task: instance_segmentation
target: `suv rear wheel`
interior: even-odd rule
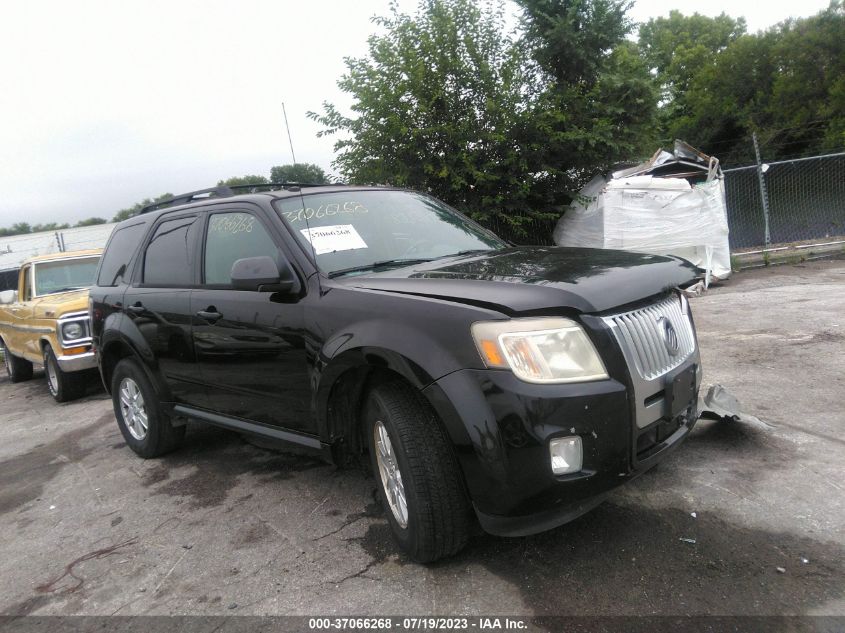
[[[3,341],[0,341],[4,357],[4,363],[8,378],[13,383],[23,382],[32,378],[33,372],[33,364],[26,360],[13,355],[8,349]]]
[[[154,387],[142,368],[134,359],[126,358],[118,363],[113,372],[111,383],[111,391],[115,416],[124,439],[135,453],[144,458],[157,457],[173,450],[181,444],[185,434],[185,426],[174,427],[166,414],[162,412]]]
[[[86,375],[79,373],[62,372],[55,354],[50,345],[45,345],[43,352],[43,362],[49,391],[57,402],[64,402],[76,399],[84,395],[86,388]]]
[[[470,528],[470,506],[463,487],[460,470],[446,433],[434,412],[411,386],[401,383],[388,383],[377,386],[369,393],[364,410],[372,470],[394,535],[401,549],[416,562],[431,562],[458,552],[466,543]]]

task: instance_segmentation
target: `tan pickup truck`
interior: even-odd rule
[[[91,371],[96,368],[96,361],[92,350],[88,309],[88,289],[92,284],[102,250],[88,250],[53,254],[31,258],[22,265],[19,275],[18,289],[0,293],[0,346],[3,352],[6,371],[11,382],[20,382],[32,378],[34,364],[43,365],[50,393],[59,403],[76,398],[84,394]]]

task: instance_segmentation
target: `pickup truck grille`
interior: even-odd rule
[[[611,327],[629,363],[633,363],[641,377],[645,380],[650,381],[668,372],[683,363],[695,349],[695,338],[685,303],[678,295],[674,295],[654,304],[624,313],[603,317],[604,322]]]

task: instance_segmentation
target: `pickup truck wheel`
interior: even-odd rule
[[[167,415],[163,413],[153,386],[144,371],[134,359],[123,359],[117,364],[112,375],[111,388],[114,411],[121,432],[128,445],[135,453],[144,458],[157,457],[173,450],[179,446],[184,438],[185,426],[173,427]]]
[[[85,375],[77,373],[62,372],[55,354],[50,345],[46,345],[43,352],[44,366],[48,388],[55,401],[62,403],[82,397],[85,392],[87,384]]]
[[[4,357],[4,363],[8,378],[13,383],[23,382],[32,378],[33,374],[33,364],[25,359],[15,356],[9,351],[4,342],[0,341]]]
[[[381,384],[369,393],[364,409],[364,419],[369,440],[369,451],[373,471],[392,531],[401,549],[415,561],[425,563],[455,554],[466,544],[470,529],[470,506],[462,484],[460,469],[445,430],[434,412],[413,388],[402,383]]]

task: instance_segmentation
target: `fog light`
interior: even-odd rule
[[[550,445],[551,464],[553,473],[557,475],[566,474],[577,472],[582,469],[582,442],[580,436],[569,436],[571,437],[558,438],[551,440]]]

